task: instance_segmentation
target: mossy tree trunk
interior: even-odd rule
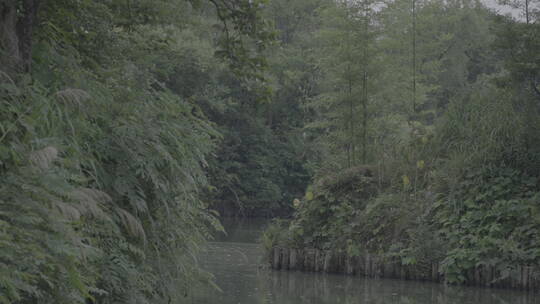
[[[37,13],[40,5],[43,0],[1,0],[0,5],[0,69],[12,77],[19,73],[25,73],[30,72],[31,67],[32,49],[32,39],[33,29],[36,22]]]

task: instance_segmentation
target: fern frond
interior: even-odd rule
[[[79,220],[81,216],[81,212],[78,209],[71,205],[67,203],[59,201],[55,202],[54,203],[55,207],[59,210],[61,214],[70,220]]]
[[[106,193],[102,191],[94,189],[80,187],[74,190],[70,195],[71,198],[80,203],[76,206],[82,215],[88,215],[97,218],[101,219],[110,220],[110,219],[103,210],[102,205],[107,204],[112,202],[112,198]]]
[[[116,211],[120,219],[122,226],[133,236],[142,239],[145,244],[146,242],[146,234],[141,222],[130,213],[123,209],[117,207]]]
[[[31,164],[43,170],[44,170],[48,169],[51,165],[58,157],[58,151],[55,147],[51,146],[49,146],[39,150],[35,151],[31,153],[30,152],[29,159]]]
[[[84,103],[83,102],[91,98],[90,94],[85,91],[80,89],[68,88],[57,92],[55,95],[58,100],[59,101],[67,105],[75,105],[80,106]]]

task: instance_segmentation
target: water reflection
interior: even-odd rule
[[[259,238],[269,222],[267,219],[247,219],[227,218],[221,221],[227,233],[219,233],[215,236],[215,240],[219,242],[253,243],[257,243]]]
[[[220,303],[225,304],[299,304],[303,303],[316,304],[455,304],[525,304],[540,303],[540,297],[522,292],[475,288],[448,287],[438,284],[382,279],[378,280],[340,275],[329,275],[309,273],[265,270],[260,267],[262,256],[262,249],[252,241],[255,234],[250,232],[244,227],[236,230],[238,240],[234,238],[235,233],[229,233],[224,242],[214,242],[209,245],[208,252],[201,260],[204,267],[215,275],[217,284],[222,289],[222,293],[209,288],[194,290],[187,303],[200,304]],[[260,225],[257,225],[255,230],[260,231]],[[234,240],[247,241],[240,242]]]
[[[323,304],[342,303],[399,304],[410,304],[415,303],[419,304],[436,303],[440,304],[489,303],[502,303],[522,304],[537,303],[533,296],[517,292],[497,291],[474,288],[449,288],[436,284],[430,283],[408,282],[396,280],[377,280],[361,278],[330,275],[319,275],[295,273],[274,272],[269,275],[272,279],[270,286],[272,293],[276,295],[275,301],[266,303],[318,303]]]

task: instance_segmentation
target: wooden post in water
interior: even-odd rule
[[[354,273],[353,260],[354,257],[352,257],[348,255],[346,255],[345,260],[345,273],[349,275],[355,274]]]
[[[323,254],[324,255],[323,262],[323,271],[327,273],[331,272],[332,270],[331,259],[332,261],[332,255],[331,251],[324,251]]]
[[[273,252],[272,267],[273,268],[278,270],[281,269],[281,265],[280,261],[281,255],[280,251],[281,251],[279,247],[274,247],[272,251]]]
[[[281,253],[281,269],[288,270],[289,268],[289,253],[290,249],[286,248],[282,248]]]
[[[308,271],[315,271],[315,266],[314,268],[315,262],[315,251],[312,249],[306,249],[304,252],[305,255],[304,260],[304,266],[303,270]]]
[[[319,272],[352,274],[370,277],[392,278],[404,280],[427,280],[441,283],[445,277],[439,272],[439,265],[436,261],[427,265],[403,265],[399,259],[385,259],[367,252],[360,256],[349,256],[346,252],[315,249],[298,249],[274,247],[269,257],[269,261],[273,269],[314,271]],[[540,286],[540,268],[524,265],[511,270],[511,274],[506,279],[500,279],[501,274],[494,266],[481,266],[469,269],[465,274],[466,278],[465,284],[469,285],[502,288],[511,288],[525,290],[538,290]]]
[[[364,268],[365,270],[366,276],[370,277],[372,276],[371,272],[370,263],[370,257],[369,253],[366,252],[364,260],[365,264]]]
[[[320,251],[317,249],[315,249],[314,252],[314,260],[313,264],[312,271],[320,271],[319,265],[320,255]]]
[[[298,259],[297,254],[297,250],[295,249],[290,249],[289,256],[289,270],[297,270],[298,267],[297,264]]]

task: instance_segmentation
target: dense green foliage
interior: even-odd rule
[[[374,1],[288,0],[127,0],[74,1],[4,0],[0,6],[0,303],[181,303],[197,284],[211,284],[211,277],[197,266],[197,253],[215,229],[221,229],[217,215],[254,216],[293,215],[290,223],[281,222],[266,233],[266,246],[283,241],[289,246],[345,249],[352,256],[368,251],[400,258],[409,265],[438,261],[448,282],[462,282],[466,272],[480,265],[495,266],[503,276],[511,276],[518,265],[540,265],[540,108],[540,20],[537,1],[528,1],[523,21],[497,15],[476,1],[398,0],[382,4]]]
[[[227,97],[232,101],[218,107],[213,107],[207,112],[210,119],[216,123],[224,138],[210,166],[212,187],[211,195],[214,207],[220,210],[222,214],[234,214],[248,216],[260,216],[285,215],[291,212],[293,198],[302,196],[309,181],[307,141],[304,126],[310,114],[305,107],[307,100],[316,94],[315,79],[319,74],[313,57],[306,53],[306,45],[310,44],[309,37],[302,29],[314,27],[317,21],[315,17],[320,6],[328,1],[270,1],[264,11],[266,18],[274,23],[277,30],[277,41],[265,52],[268,65],[265,75],[267,82],[266,91],[251,90],[238,86],[237,81],[225,78],[222,82],[228,85]],[[268,97],[260,103],[252,102],[262,95]]]
[[[232,74],[237,79],[258,75],[264,63],[261,53],[273,33],[265,24],[256,1],[215,2],[159,1],[65,1],[43,2],[38,8],[39,1],[13,1],[0,4],[2,18],[15,13],[14,23],[8,18],[2,20],[2,62],[10,63],[1,67],[0,112],[0,303],[179,303],[198,283],[206,284],[211,277],[198,268],[196,257],[202,243],[220,226],[200,192],[208,185],[206,168],[222,137],[200,108],[202,103],[223,104],[227,99],[214,76],[215,72]],[[32,33],[29,45],[23,43],[28,32]],[[26,64],[25,52],[31,52],[32,56]],[[28,17],[35,17],[35,22],[23,23]],[[225,33],[219,27],[231,27]]]
[[[518,266],[540,266],[539,165],[539,100],[538,58],[540,30],[535,3],[531,2],[527,18],[519,21],[496,15],[477,2],[431,1],[395,1],[377,8],[368,0],[332,3],[320,8],[318,27],[307,32],[316,43],[309,47],[319,61],[320,77],[315,80],[318,91],[305,105],[311,114],[304,127],[309,136],[309,162],[314,178],[303,199],[297,202],[295,215],[288,225],[280,221],[264,235],[265,246],[270,247],[277,242],[289,246],[344,250],[353,256],[369,252],[401,259],[404,264],[430,265],[435,262],[440,263],[440,271],[448,282],[462,283],[470,270],[480,266],[492,266],[499,270],[502,278],[515,275]]]

